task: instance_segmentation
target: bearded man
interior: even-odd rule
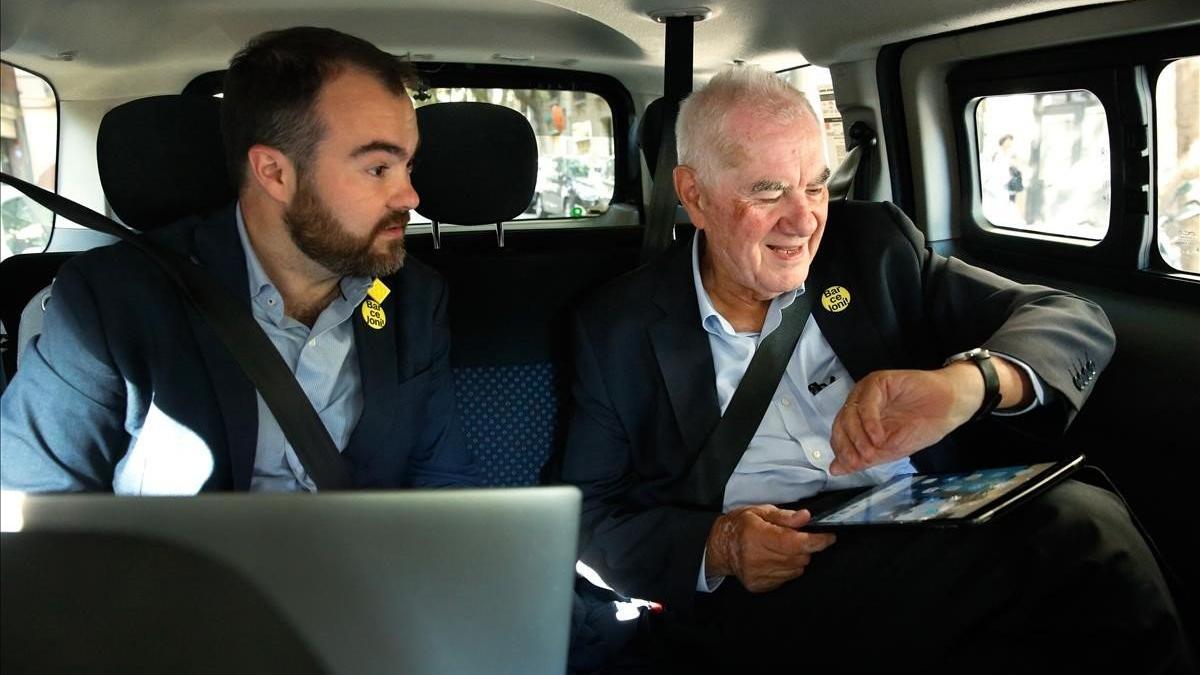
[[[221,128],[231,174],[238,185],[238,202],[219,214],[170,225],[151,236],[196,261],[244,302],[294,374],[349,466],[355,487],[451,486],[475,484],[477,475],[457,422],[448,362],[447,289],[431,269],[405,257],[404,234],[410,211],[419,204],[409,174],[419,137],[414,109],[405,87],[415,80],[411,66],[362,40],[329,29],[295,28],[258,35],[232,59],[225,81]],[[112,491],[124,494],[189,494],[204,490],[314,491],[315,486],[267,405],[203,320],[155,265],[126,243],[83,254],[61,268],[44,328],[0,402],[0,480],[4,488],[31,491]]]

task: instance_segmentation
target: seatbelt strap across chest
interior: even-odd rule
[[[722,509],[725,486],[757,430],[786,370],[812,309],[809,293],[800,293],[782,313],[781,323],[774,331],[761,340],[749,365],[722,417],[705,442],[685,480],[691,483],[697,495],[715,497],[718,501],[707,505],[718,510]]]
[[[164,274],[176,284],[184,296],[205,320],[263,398],[310,477],[320,491],[352,488],[350,470],[312,404],[278,351],[244,304],[240,302],[219,282],[196,263],[174,250],[167,248],[91,209],[7,174],[0,173],[0,182],[11,185],[44,207],[73,222],[118,238],[131,244],[159,266]]]

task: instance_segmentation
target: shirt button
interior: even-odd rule
[[[276,304],[276,302],[274,298],[268,298],[267,300],[267,304],[272,306]]]
[[[813,454],[813,458],[817,460],[821,459],[822,455],[821,451],[817,450],[816,450],[811,454]]]
[[[317,338],[313,338],[308,342],[308,346],[316,348],[318,342]]]
[[[784,407],[789,407],[791,404],[790,398],[785,397],[781,399],[781,405]]]

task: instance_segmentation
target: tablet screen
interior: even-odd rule
[[[968,473],[932,474],[914,474],[899,476],[859,496],[830,512],[814,518],[811,525],[815,527],[926,523],[930,521],[946,524],[971,520],[972,515],[992,511],[991,507],[1002,505],[1011,498],[1016,498],[1065,475],[1068,470],[1078,465],[1077,460],[1066,464],[1046,463],[980,470]]]

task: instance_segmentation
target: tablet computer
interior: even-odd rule
[[[1064,479],[1082,465],[1083,459],[1081,455],[1072,459],[1059,462],[984,469],[966,473],[928,474],[909,474],[895,477],[889,481],[854,497],[839,506],[814,516],[804,531],[841,531],[858,528],[930,526],[941,527],[969,526],[985,523]]]

